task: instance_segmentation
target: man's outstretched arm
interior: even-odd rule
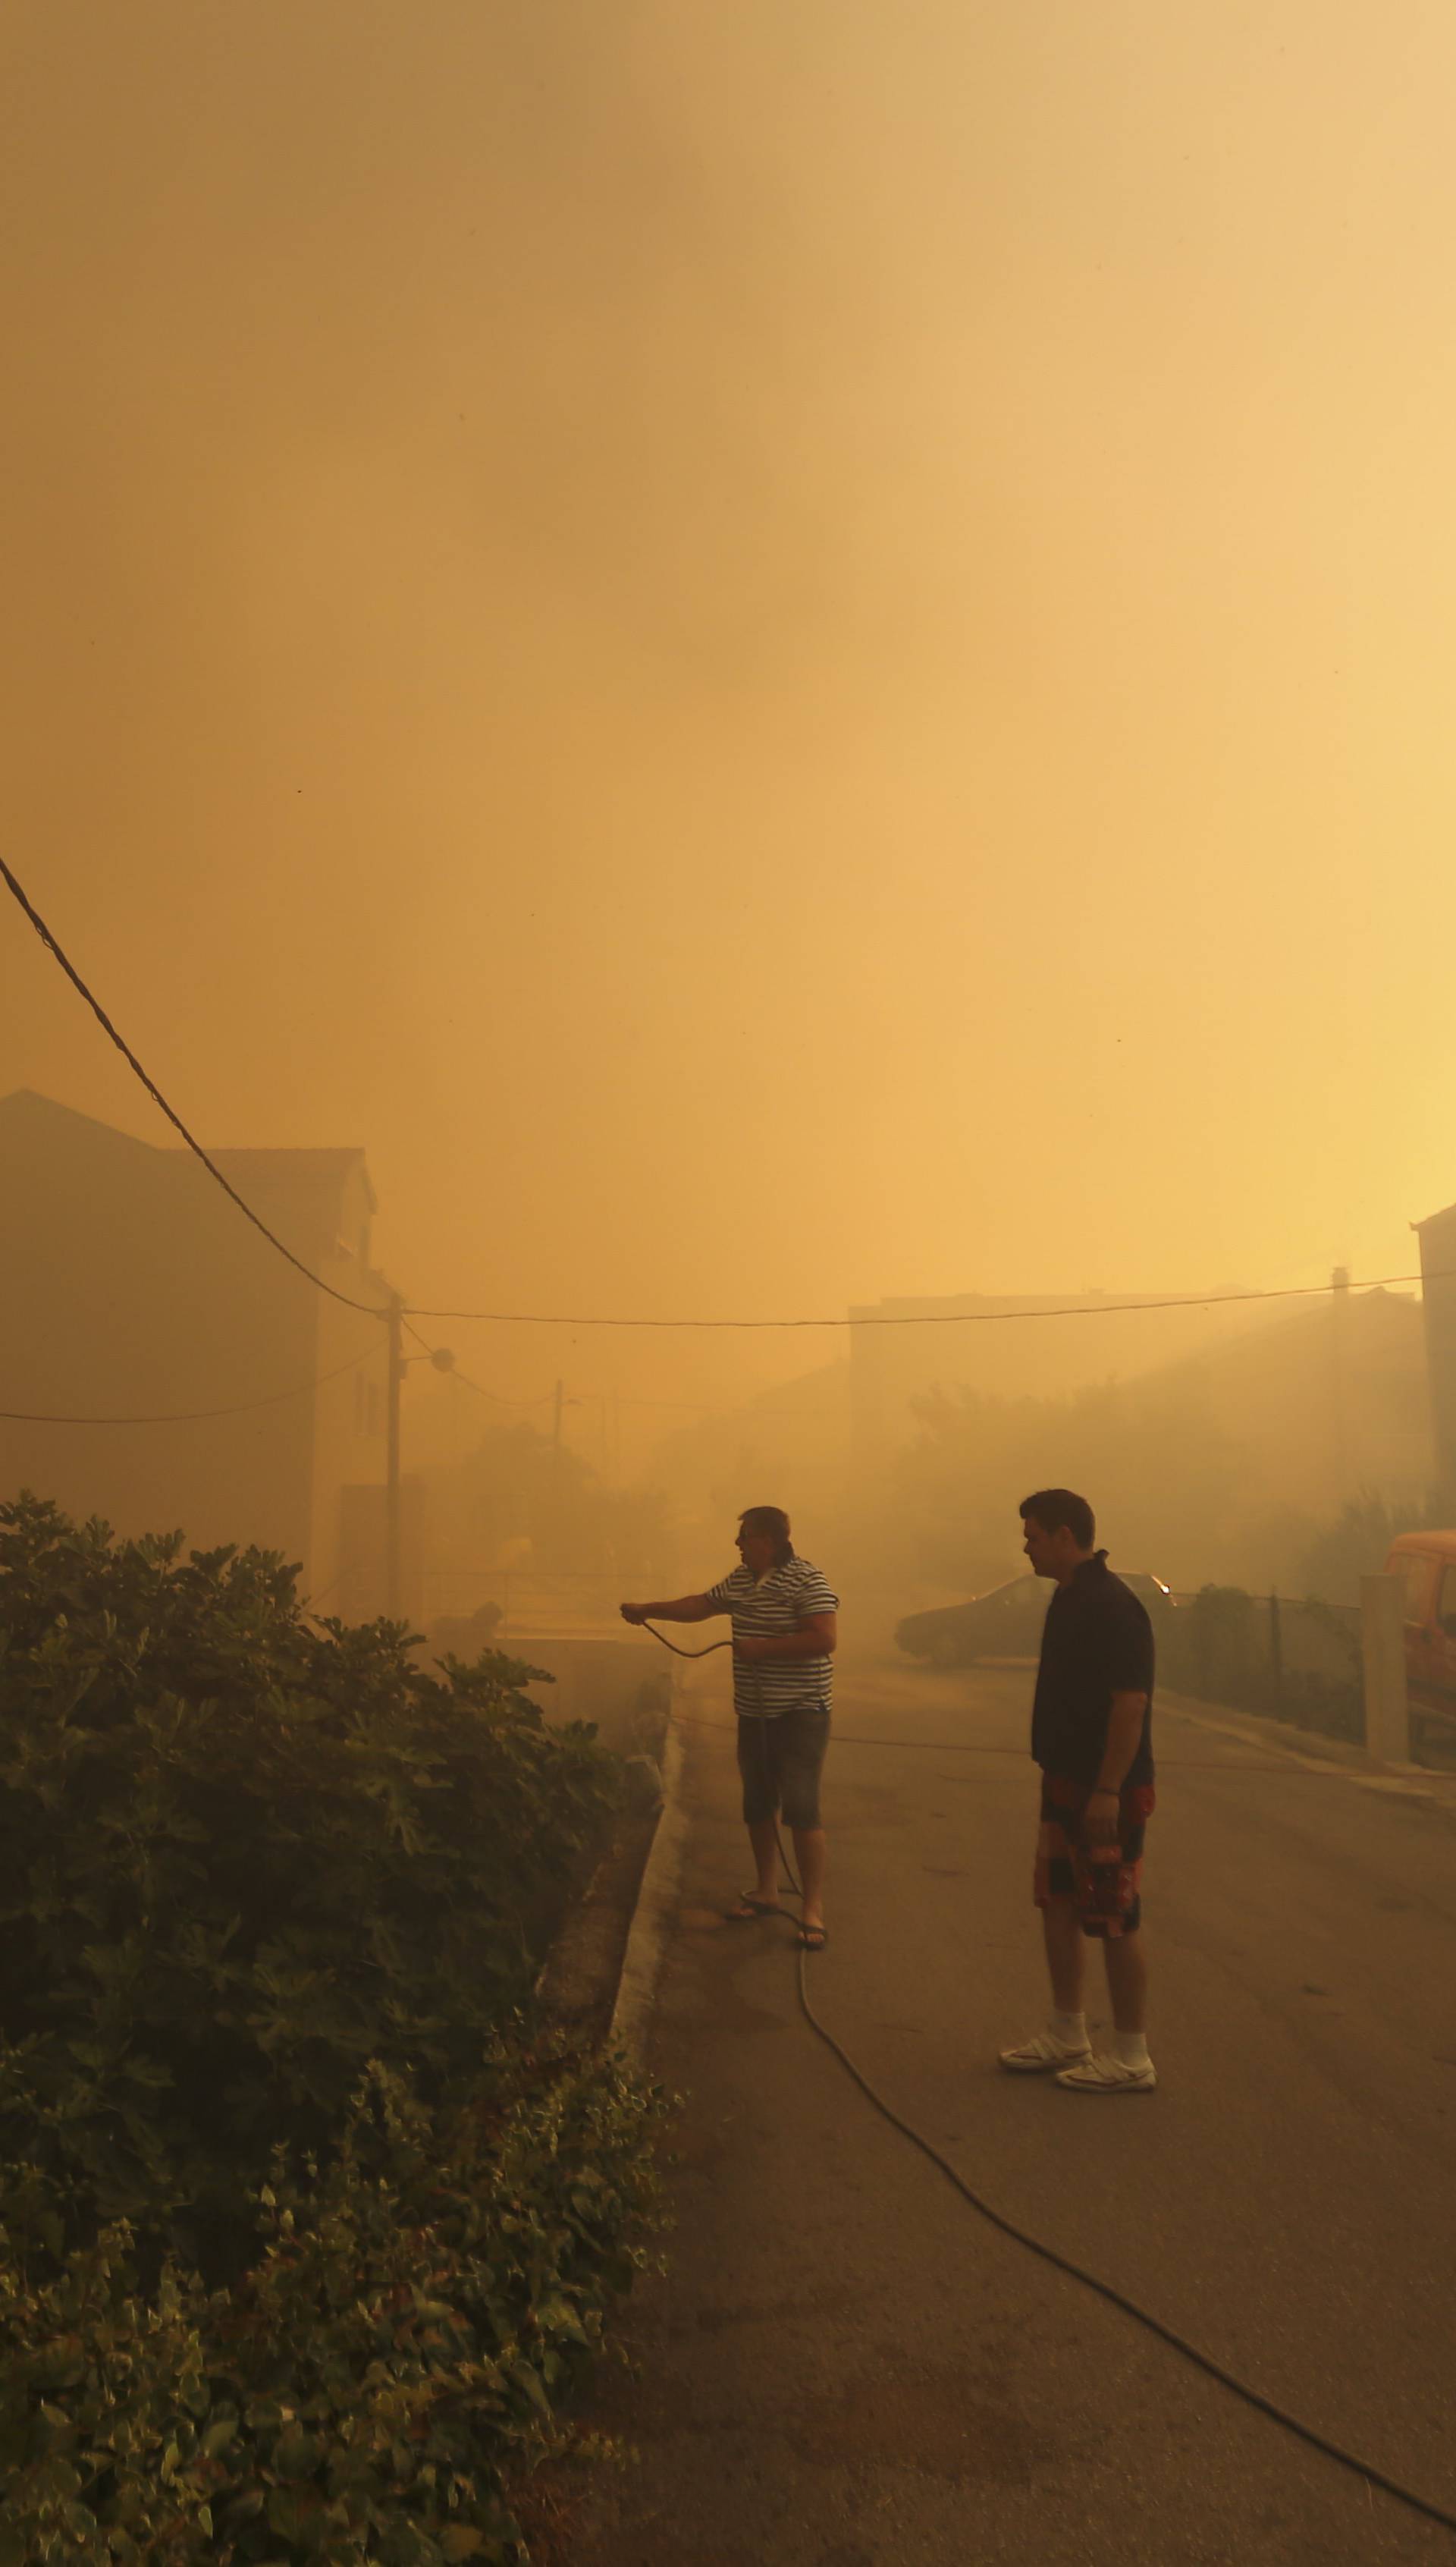
[[[728,1605],[710,1599],[706,1594],[696,1593],[669,1600],[650,1602],[622,1602],[619,1607],[621,1617],[630,1624],[638,1625],[649,1619],[682,1622],[694,1622],[729,1611]]]

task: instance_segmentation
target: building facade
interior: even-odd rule
[[[372,1559],[357,1528],[379,1515],[386,1463],[386,1346],[381,1320],[322,1294],[247,1222],[188,1150],[154,1147],[25,1089],[0,1099],[0,1176],[8,1243],[0,1269],[0,1410],[25,1414],[0,1418],[0,1495],[30,1488],[80,1518],[102,1515],[122,1535],[183,1530],[189,1548],[256,1544],[300,1565],[302,1590],[321,1611],[383,1609]],[[211,1154],[238,1194],[308,1267],[350,1298],[382,1309],[389,1289],[369,1261],[374,1198],[362,1149],[219,1150]]]

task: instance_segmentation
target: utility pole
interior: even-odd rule
[[[1385,1761],[1402,1765],[1410,1764],[1410,1724],[1405,1650],[1403,1584],[1397,1576],[1381,1572],[1360,1576],[1364,1696],[1364,1744],[1368,1752]]]
[[[424,1355],[405,1358],[402,1349],[404,1306],[401,1293],[391,1291],[387,1309],[387,1428],[384,1534],[385,1612],[389,1619],[402,1619],[401,1504],[401,1390],[408,1363],[427,1359],[435,1370],[447,1374],[455,1370],[455,1355],[446,1347],[427,1349]]]
[[[562,1507],[563,1414],[565,1402],[564,1382],[559,1378],[555,1384],[554,1396],[552,1457],[546,1518],[551,1558],[556,1560],[561,1545]]]
[[[388,1308],[388,1349],[384,1567],[385,1612],[392,1619],[400,1618],[401,1576],[400,1540],[400,1424],[401,1392],[405,1363],[402,1351],[403,1313],[402,1295],[392,1292]]]
[[[1337,1492],[1342,1503],[1354,1495],[1349,1465],[1347,1369],[1350,1293],[1349,1268],[1338,1266],[1332,1271],[1331,1319],[1333,1448]]]

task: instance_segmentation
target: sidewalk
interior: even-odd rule
[[[1084,2567],[1251,2567],[1256,2563],[1453,2559],[1456,2543],[1284,2434],[1126,2318],[989,2226],[865,2101],[799,2012],[791,1924],[727,1925],[720,1911],[746,1876],[731,1734],[717,1690],[700,1684],[679,1709],[723,1727],[685,1727],[678,1799],[682,1869],[645,2048],[654,2074],[686,2098],[668,2176],[674,2214],[666,2279],[641,2285],[617,2332],[638,2370],[605,2369],[585,2422],[636,2445],[640,2463],[595,2488],[572,2550],[573,2567],[949,2567],[1064,2557]],[[1190,2091],[1194,2044],[1168,2042],[1168,2090],[1112,2103],[1075,2099],[997,2073],[995,2047],[1039,2020],[1044,2002],[1036,1926],[1027,1897],[1027,1771],[1012,1759],[968,1776],[943,1759],[832,1749],[830,1948],[807,1964],[816,2011],[893,2103],[999,2207],[1136,2296],[1148,2297],[1149,2187],[1209,2100]],[[1245,2170],[1237,2163],[1210,2219],[1238,2221]],[[841,1718],[874,1726],[874,1702],[843,1686]],[[1199,2333],[1173,2292],[1159,2312]]]

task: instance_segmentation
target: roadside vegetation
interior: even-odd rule
[[[477,1558],[488,1561],[504,1557],[512,1544],[538,1573],[591,1572],[623,1578],[623,1591],[658,1591],[670,1573],[674,1549],[665,1497],[655,1490],[609,1488],[582,1455],[526,1423],[483,1426],[468,1457],[427,1465],[423,1473],[438,1520],[460,1526],[468,1535]]]
[[[311,1624],[280,1560],[250,1551],[183,1556],[180,1537],[124,1543],[29,1497],[0,1512],[0,2567],[49,2567],[49,2561],[249,2562],[516,2562],[527,2555],[511,2498],[542,2458],[574,2447],[568,2405],[616,2296],[648,2259],[655,2198],[649,2155],[661,2099],[610,2056],[571,2055],[532,2021],[532,1986],[565,1899],[616,1807],[617,1767],[585,1725],[551,1728],[521,1687],[532,1671],[499,1653],[421,1673],[399,1625]]]
[[[1337,1515],[1327,1520],[1310,1542],[1300,1564],[1300,1590],[1337,1604],[1358,1604],[1361,1576],[1382,1571],[1391,1543],[1402,1534],[1456,1526],[1456,1488],[1438,1485],[1426,1492],[1393,1497],[1366,1489],[1342,1506]]]

